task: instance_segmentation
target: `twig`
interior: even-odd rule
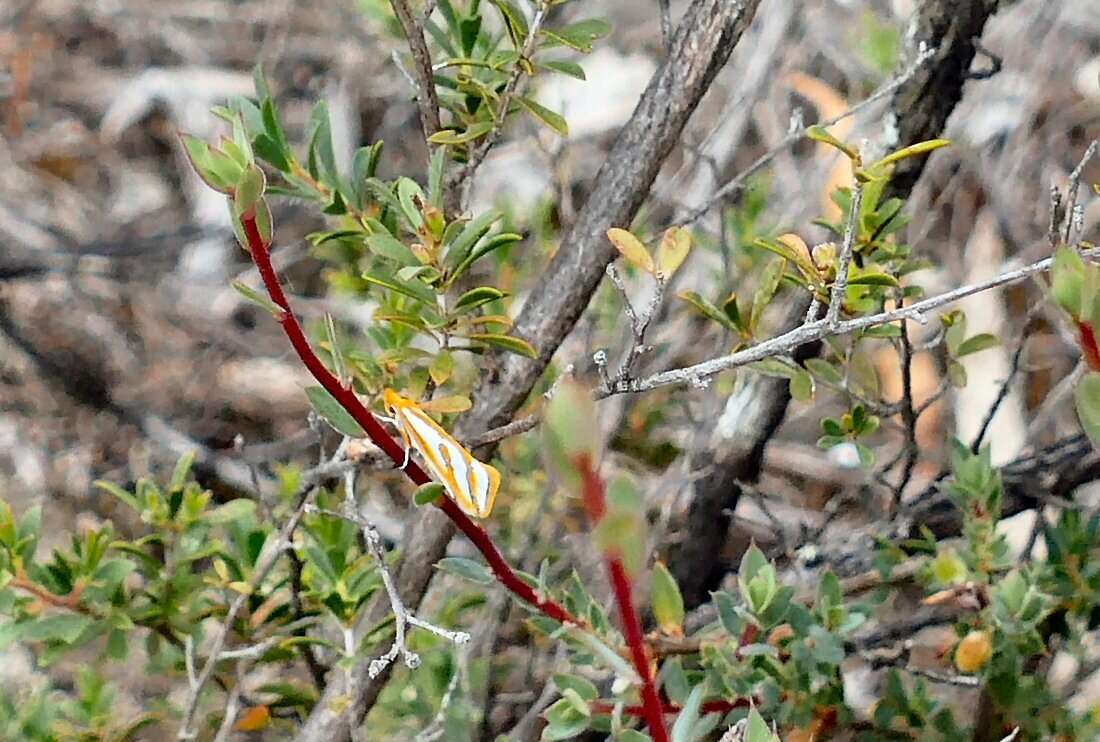
[[[549,4],[544,0],[537,0],[537,10],[528,30],[528,34],[520,53],[520,59],[515,62],[511,73],[500,96],[493,122],[493,127],[471,153],[467,163],[461,168],[453,172],[449,179],[449,186],[455,189],[470,180],[500,136],[512,101],[524,72],[524,66],[520,60],[529,60],[534,52],[539,31],[549,11]]]
[[[660,25],[663,51],[668,55],[671,45],[673,30],[671,21],[670,0],[657,0],[659,8],[660,18]]]
[[[916,433],[916,428],[919,416],[914,407],[912,387],[912,371],[913,351],[909,336],[906,319],[900,323],[901,334],[900,339],[901,348],[902,396],[900,413],[905,431],[904,456],[904,463],[897,485],[894,489],[894,497],[893,502],[895,506],[902,501],[905,489],[910,482],[917,460],[918,453]]]
[[[215,635],[211,649],[202,670],[191,686],[189,696],[177,738],[182,740],[195,738],[192,726],[202,689],[212,676],[216,665],[220,659],[230,630],[235,619],[242,609],[250,596],[267,577],[285,549],[289,547],[291,536],[316,494],[316,487],[310,486],[309,490],[304,494],[295,510],[279,532],[273,548],[262,554],[248,582],[248,590],[237,594],[227,611],[221,627]]]
[[[609,550],[604,554],[621,620],[623,634],[629,648],[634,667],[641,680],[642,711],[654,742],[669,742],[669,735],[664,723],[662,703],[654,682],[640,621],[633,603],[631,582],[620,553],[616,550]],[[592,460],[586,453],[576,459],[583,483],[584,505],[592,526],[599,524],[606,512],[606,500],[604,483]]]
[[[1078,194],[1083,171],[1088,162],[1095,156],[1100,145],[1100,140],[1093,140],[1087,148],[1082,158],[1069,176],[1068,195],[1065,204],[1065,221],[1063,237],[1064,243],[1069,244],[1073,227],[1077,219],[1076,215]]]
[[[625,310],[630,321],[632,334],[631,346],[623,358],[615,376],[616,382],[622,382],[628,378],[635,362],[647,349],[645,342],[645,334],[663,298],[666,280],[661,274],[657,276],[654,292],[644,310],[640,313],[636,312],[632,304],[624,282],[614,263],[609,263],[605,272],[622,295]]]
[[[1047,258],[1007,272],[987,280],[954,289],[904,307],[839,322],[831,327],[824,321],[806,323],[790,331],[739,351],[686,367],[659,372],[648,377],[605,386],[597,390],[596,397],[603,398],[614,394],[643,392],[664,386],[690,383],[694,380],[715,375],[727,370],[779,355],[788,354],[803,344],[905,319],[912,319],[924,325],[928,321],[925,313],[993,288],[1014,283],[1050,269],[1053,259]],[[1100,248],[1091,248],[1080,253],[1085,257],[1100,255]]]
[[[446,731],[445,725],[447,712],[451,705],[455,690],[466,671],[467,658],[465,649],[458,649],[457,654],[457,663],[440,703],[440,707],[436,715],[428,726],[416,735],[413,742],[433,742],[443,736]]]
[[[745,183],[749,177],[771,162],[776,156],[806,136],[810,126],[799,126],[786,135],[778,144],[762,155],[746,169],[724,184],[702,204],[678,220],[677,226],[689,225],[697,220],[725,198],[744,187]],[[911,80],[923,64],[933,57],[936,49],[924,46],[914,59],[912,64],[898,76],[863,100],[837,116],[817,124],[826,127],[834,125],[840,121],[858,114],[876,102],[883,99]]]
[[[826,325],[834,329],[838,324],[841,310],[847,291],[849,277],[848,275],[860,223],[860,216],[863,199],[863,184],[859,179],[855,179],[851,192],[851,199],[848,217],[841,249],[837,261],[836,273],[825,318]]]
[[[229,693],[222,721],[213,742],[227,742],[233,730],[233,726],[240,708],[240,700],[248,662],[241,662],[236,665],[235,673],[236,677],[234,684]]]
[[[441,123],[438,97],[436,93],[430,53],[428,49],[421,24],[414,17],[406,0],[390,0],[391,5],[402,27],[411,51],[415,67],[418,109],[422,128],[425,138],[431,137],[441,129]]]
[[[410,669],[414,669],[420,665],[420,658],[416,653],[408,649],[405,643],[408,625],[429,631],[458,645],[469,643],[470,635],[466,632],[448,630],[410,614],[404,604],[392,575],[385,562],[385,554],[381,541],[381,537],[376,528],[353,508],[349,510],[346,506],[343,513],[311,506],[309,511],[329,516],[343,519],[355,524],[362,530],[371,554],[378,563],[380,572],[395,619],[395,639],[390,649],[383,655],[371,661],[368,673],[373,679],[383,672],[390,663],[400,656]]]
[[[1009,371],[1002,383],[997,395],[989,409],[970,447],[971,452],[976,454],[979,450],[996,414],[1003,402],[1007,397],[1012,384],[1019,371],[1024,351],[1031,332],[1032,323],[1029,315],[1012,358]]]

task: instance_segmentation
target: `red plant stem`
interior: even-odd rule
[[[615,551],[607,551],[605,555],[625,637],[635,668],[642,680],[642,713],[654,742],[668,742],[669,738],[663,719],[664,708],[653,678],[641,624],[633,603],[631,581],[620,554]],[[589,456],[583,453],[576,461],[583,478],[583,499],[585,507],[593,526],[597,525],[606,512],[606,501],[604,483]]]
[[[1078,320],[1077,325],[1083,352],[1083,356],[1089,369],[1093,371],[1100,371],[1100,349],[1094,329],[1090,323]]]
[[[328,369],[313,350],[299,322],[294,314],[272,263],[269,250],[259,231],[254,210],[249,210],[241,219],[251,255],[271,299],[282,311],[278,319],[299,358],[317,381],[362,427],[374,444],[380,447],[398,467],[406,460],[405,450],[386,430],[349,386],[344,386]],[[437,505],[470,540],[486,560],[498,581],[516,596],[538,608],[543,613],[559,622],[586,625],[557,602],[542,596],[520,578],[504,558],[486,531],[474,522],[447,496],[437,499]],[[411,459],[402,469],[407,477],[418,486],[432,481],[428,474]]]

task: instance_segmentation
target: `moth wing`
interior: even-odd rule
[[[488,517],[492,511],[501,481],[501,475],[497,469],[470,456],[468,480],[473,503],[477,510],[476,515],[482,518]]]

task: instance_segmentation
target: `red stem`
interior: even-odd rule
[[[635,668],[642,680],[642,705],[641,710],[654,742],[669,742],[669,737],[663,718],[664,708],[653,679],[641,624],[633,603],[631,581],[619,553],[615,551],[607,551],[605,555],[620,616],[624,636],[628,645]],[[594,527],[606,513],[606,501],[604,483],[588,455],[584,454],[578,457],[576,462],[581,472],[584,484],[583,499],[586,510]]]
[[[249,210],[241,219],[252,257],[270,297],[283,311],[278,319],[298,356],[312,375],[328,393],[334,397],[365,431],[374,444],[378,446],[399,466],[406,461],[405,449],[386,430],[350,387],[345,387],[328,369],[313,350],[299,322],[294,314],[272,263],[269,250],[258,229],[254,210]],[[474,522],[448,497],[437,499],[437,505],[470,540],[486,560],[498,581],[519,598],[537,607],[542,613],[562,623],[585,624],[556,602],[540,595],[518,576],[499,551],[486,531]],[[417,463],[409,460],[403,471],[414,484],[423,485],[433,481]]]
[[[1077,324],[1083,352],[1083,356],[1090,370],[1095,371],[1100,371],[1100,350],[1094,329],[1090,323],[1078,321]]]

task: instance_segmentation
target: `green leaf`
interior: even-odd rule
[[[568,137],[568,122],[559,114],[549,109],[530,98],[523,96],[516,96],[515,100],[524,108],[528,110],[533,116],[563,137]]]
[[[243,169],[240,177],[235,185],[233,197],[235,212],[239,218],[255,206],[257,201],[261,198],[264,192],[266,181],[263,171],[253,163]]]
[[[892,164],[902,160],[926,154],[951,144],[950,140],[944,139],[934,139],[917,143],[903,148],[891,153],[872,165],[869,169],[873,169]]]
[[[789,385],[789,390],[792,398],[797,401],[802,402],[807,402],[812,401],[814,393],[814,384],[813,377],[807,372],[799,369],[791,379]]]
[[[402,177],[397,180],[396,184],[398,199],[405,218],[415,231],[420,229],[423,225],[423,217],[417,203],[418,199],[423,204],[427,200],[419,184],[407,177]]]
[[[860,156],[858,150],[834,137],[825,127],[818,125],[813,125],[807,129],[806,136],[811,139],[833,147],[841,152],[854,162],[858,162]]]
[[[547,61],[540,62],[539,66],[567,75],[580,80],[586,80],[586,76],[582,67],[578,64],[565,61]]]
[[[515,49],[519,50],[524,46],[529,32],[526,18],[521,10],[508,0],[491,0],[501,13],[508,33]]]
[[[760,571],[769,565],[765,556],[761,550],[753,542],[743,556],[739,567],[738,576],[739,583],[747,583],[753,579]]]
[[[208,522],[212,524],[225,524],[234,523],[251,516],[256,512],[256,504],[253,500],[238,498],[218,506],[209,512],[207,516]]]
[[[456,302],[453,308],[454,312],[458,313],[471,310],[484,304],[501,299],[507,296],[505,292],[493,287],[484,286],[472,289],[462,294]]]
[[[258,291],[238,280],[232,281],[232,287],[247,300],[270,313],[277,318],[282,317],[284,311],[279,307],[264,293]]]
[[[957,348],[955,352],[955,357],[961,357],[972,354],[991,348],[999,346],[1000,342],[996,335],[988,333],[983,333],[972,336],[961,343]]]
[[[492,236],[477,245],[455,269],[452,274],[452,278],[456,278],[464,273],[469,266],[479,259],[499,248],[513,243],[523,239],[522,235],[511,233],[501,233]]]
[[[683,599],[676,581],[663,562],[658,561],[654,566],[651,579],[651,603],[654,616],[661,630],[666,633],[679,635],[682,631],[685,614],[685,609]]]
[[[448,245],[445,260],[446,269],[456,272],[457,266],[464,264],[474,246],[488,231],[497,220],[501,218],[501,213],[496,210],[490,210],[469,221],[456,238]]]
[[[436,563],[436,569],[449,573],[478,584],[489,585],[494,583],[495,579],[485,566],[480,563],[467,558],[455,557],[445,557]]]
[[[74,642],[92,623],[92,619],[82,614],[70,613],[62,613],[48,616],[34,620],[21,629],[20,636],[21,641],[33,642],[58,641],[67,644]]]
[[[1076,250],[1063,246],[1056,251],[1053,259],[1052,272],[1052,293],[1057,303],[1074,318],[1082,317],[1082,288],[1086,269],[1084,262]]]
[[[712,320],[733,331],[739,331],[739,326],[724,312],[720,310],[709,301],[693,291],[684,291],[678,295],[682,300],[686,301],[702,314]],[[735,295],[732,300],[736,303]]]
[[[482,137],[493,129],[494,125],[492,121],[484,121],[471,124],[462,132],[450,129],[442,129],[428,138],[429,143],[444,145],[457,145],[466,143]]]
[[[760,320],[766,307],[770,304],[778,289],[780,281],[785,270],[786,262],[783,258],[775,258],[765,268],[761,277],[761,282],[754,295],[750,320],[750,326],[754,331],[759,325]]]
[[[454,368],[454,357],[452,353],[442,349],[432,360],[429,367],[429,373],[430,377],[437,386],[445,383],[452,375]]]
[[[1075,399],[1078,415],[1084,430],[1096,447],[1100,449],[1100,373],[1094,372],[1089,372],[1080,380],[1075,391]]]
[[[465,336],[471,341],[498,348],[533,359],[538,358],[538,352],[526,341],[517,337],[493,333],[478,333]]]
[[[781,742],[780,738],[774,733],[756,709],[752,708],[749,713],[745,736],[745,742]]]
[[[554,683],[560,690],[564,691],[568,689],[572,690],[581,698],[586,701],[592,701],[597,699],[599,694],[597,687],[586,679],[575,675],[561,674],[555,674],[552,679]]]
[[[311,386],[304,389],[314,410],[336,431],[353,438],[363,438],[367,435],[359,424],[327,390],[319,386]]]
[[[896,278],[885,273],[873,271],[872,272],[860,273],[850,276],[849,281],[849,285],[863,285],[878,286],[897,287],[899,284]]]
[[[192,450],[186,453],[179,458],[174,468],[169,484],[169,491],[174,492],[182,490],[187,480],[196,457],[196,452]]]
[[[432,504],[445,495],[445,487],[441,483],[435,482],[430,482],[418,488],[414,496],[414,501],[417,506],[422,506]]]
[[[649,252],[639,239],[627,230],[619,228],[612,228],[607,231],[607,236],[613,245],[629,263],[651,274],[655,274],[655,267],[653,259]]]
[[[420,265],[421,263],[412,252],[410,248],[390,235],[382,233],[375,233],[366,238],[367,247],[375,254],[404,266]]]
[[[804,363],[805,368],[821,380],[834,385],[839,386],[843,384],[843,372],[834,364],[819,358],[809,358]]]
[[[693,733],[695,725],[698,721],[703,697],[706,688],[705,684],[700,684],[693,689],[686,702],[677,717],[671,731],[671,742],[694,742],[695,737]]]
[[[383,275],[364,273],[361,277],[368,282],[418,300],[428,305],[435,305],[435,294],[429,288],[419,281],[404,281],[392,275]]]
[[[586,19],[562,28],[550,29],[542,29],[540,33],[553,43],[563,45],[584,53],[592,52],[594,42],[608,35],[611,30],[611,25],[605,19]]]

